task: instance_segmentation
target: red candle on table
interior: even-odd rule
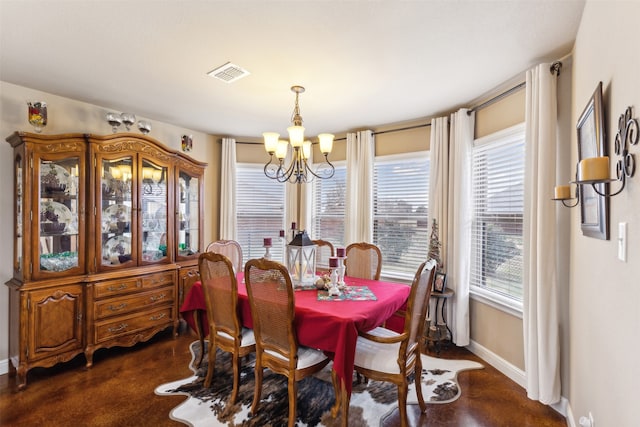
[[[345,248],[338,248],[336,249],[337,253],[337,257],[341,257],[341,258],[345,257]]]
[[[270,238],[264,238],[264,246],[267,247],[273,246],[272,245],[272,239]]]
[[[285,237],[285,230],[280,230],[279,232],[279,236],[281,237]]]
[[[297,226],[296,222],[292,222],[291,228],[292,230],[296,230],[296,224]]]
[[[329,260],[329,267],[333,268],[337,268],[338,266],[338,258],[336,257],[330,257]]]

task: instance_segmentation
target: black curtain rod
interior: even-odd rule
[[[470,115],[474,111],[484,108],[494,103],[515,92],[527,86],[525,81],[513,87],[474,107],[469,109],[466,114]],[[562,65],[562,61],[554,61],[550,67],[550,72],[559,76],[561,71]]]
[[[431,123],[425,123],[427,124],[423,124],[405,127],[401,128],[385,130],[386,131],[373,132],[373,136],[374,135],[389,133],[408,130],[425,127],[431,126]],[[346,136],[342,138],[337,138],[333,140],[336,141],[346,140]]]
[[[477,110],[482,109],[510,95],[515,92],[520,90],[526,86],[526,82],[523,82],[509,89],[478,105],[474,107],[469,109],[467,112],[468,115]]]

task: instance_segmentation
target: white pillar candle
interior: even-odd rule
[[[568,185],[563,185],[559,186],[555,186],[555,198],[558,199],[570,199],[571,197],[570,190],[570,186]]]
[[[579,175],[581,181],[585,181],[604,180],[609,179],[609,157],[606,156],[599,157],[587,158],[582,160],[579,165],[580,171]]]

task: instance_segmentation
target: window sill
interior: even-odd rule
[[[514,300],[477,287],[472,287],[470,290],[470,295],[471,299],[480,302],[498,310],[502,311],[515,317],[522,319],[523,317],[523,304]]]

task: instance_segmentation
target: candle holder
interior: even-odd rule
[[[579,193],[578,189],[576,189],[576,197],[571,197],[571,190],[569,184],[564,186],[555,186],[555,197],[551,200],[561,201],[565,207],[573,208],[578,205],[580,200]],[[574,200],[575,202],[571,204],[566,203],[570,200]],[[576,178],[577,176],[577,170],[576,172]]]
[[[272,246],[272,239],[270,238],[264,238],[263,241],[263,246],[265,249],[265,253],[263,257],[264,259],[271,260],[271,256],[270,249]]]
[[[639,127],[637,119],[632,117],[632,108],[630,105],[619,118],[618,129],[615,139],[615,154],[621,157],[616,164],[616,178],[608,178],[609,162],[609,158],[605,156],[601,157],[583,159],[579,166],[581,171],[580,179],[575,181],[576,184],[591,184],[595,192],[599,195],[605,197],[612,197],[622,192],[626,184],[626,179],[633,177],[635,170],[635,159],[633,154],[629,153],[628,145],[637,145],[639,136]],[[596,185],[620,181],[621,185],[617,192],[612,193],[605,190],[603,194]],[[600,173],[603,168],[605,171],[604,175],[600,177]],[[586,175],[581,172],[589,172]]]
[[[344,281],[345,271],[346,269],[344,261],[347,257],[338,257],[337,280],[338,286],[342,289],[346,288],[346,285]]]

